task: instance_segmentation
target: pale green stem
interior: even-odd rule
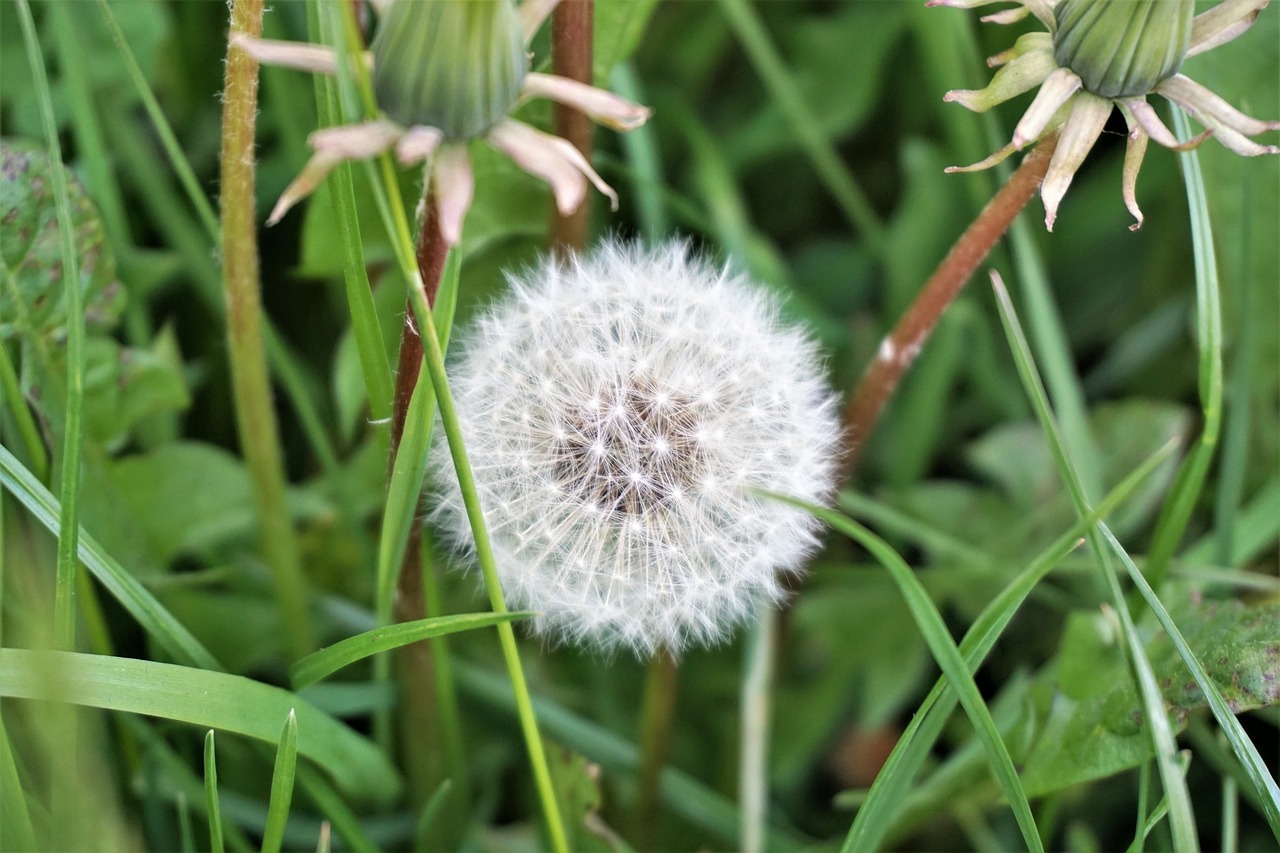
[[[741,764],[739,772],[739,806],[741,818],[740,848],[745,853],[762,853],[765,847],[768,806],[768,754],[778,618],[777,611],[770,602],[762,606],[752,631],[746,655],[747,671],[742,687],[741,706]]]
[[[275,581],[275,592],[290,656],[296,660],[314,648],[306,598],[306,589],[286,497],[286,481],[264,349],[254,202],[254,139],[257,104],[257,63],[245,51],[227,48],[221,159],[221,203],[223,279],[228,312],[229,359],[241,447],[252,477],[263,553]],[[262,31],[263,0],[234,0],[231,13],[231,31],[257,37]]]

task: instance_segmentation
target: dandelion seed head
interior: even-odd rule
[[[492,540],[500,579],[511,607],[536,611],[532,629],[541,636],[613,652],[626,647],[641,655],[720,642],[762,603],[783,598],[781,576],[798,571],[817,543],[818,525],[808,514],[759,494],[771,490],[822,504],[832,493],[838,460],[839,429],[834,398],[826,385],[819,351],[806,335],[782,322],[777,302],[755,285],[697,258],[680,242],[653,249],[611,243],[564,266],[553,261],[512,279],[510,292],[461,336],[449,375]],[[442,436],[430,456],[435,486],[432,519],[460,552],[470,554],[471,533]]]

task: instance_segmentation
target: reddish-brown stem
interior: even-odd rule
[[[1057,143],[1057,136],[1053,135],[1040,142],[956,242],[891,332],[882,340],[875,357],[862,376],[844,411],[844,421],[849,445],[844,461],[846,478],[853,471],[861,452],[867,445],[883,411],[902,377],[918,355],[943,313],[963,288],[979,265],[1005,233],[1019,213],[1033,197],[1045,175]]]
[[[404,707],[400,718],[405,741],[431,739],[440,730],[438,707],[434,689],[435,675],[431,657],[425,643],[416,643],[405,647],[396,655]],[[414,317],[412,300],[406,302],[398,356],[392,411],[388,478],[393,467],[405,426],[410,402],[422,368],[423,346]],[[448,249],[439,231],[434,194],[428,189],[424,201],[422,223],[417,244],[416,259],[428,303],[434,306]],[[421,563],[421,530],[415,526],[410,534],[397,578],[394,617],[398,623],[424,618],[426,614]],[[406,770],[411,788],[418,799],[423,799],[445,775],[441,765],[441,749],[429,750],[407,750],[408,764]]]
[[[593,0],[562,0],[552,14],[551,34],[553,70],[555,74],[588,84],[593,83]],[[584,201],[574,212],[566,216],[553,212],[551,238],[553,249],[559,254],[585,247],[590,210],[588,200]],[[589,160],[593,145],[593,125],[588,117],[575,109],[556,103],[554,113],[555,133],[568,140]]]

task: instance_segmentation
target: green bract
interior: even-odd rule
[[[404,1],[392,3],[373,43],[374,71],[373,82],[378,104],[388,117],[406,127],[424,125],[441,129],[446,140],[462,140],[481,136],[510,113],[519,96],[528,67],[519,18],[512,0],[471,0],[445,3]]]
[[[1107,98],[1142,96],[1179,70],[1190,46],[1194,1],[1190,0],[1065,0],[1055,8],[1057,28],[1053,38],[1054,56],[1059,66],[1069,68],[1079,76],[1086,91]]]

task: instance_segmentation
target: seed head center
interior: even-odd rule
[[[699,481],[705,453],[696,436],[703,430],[691,399],[644,378],[627,378],[604,387],[566,412],[563,427],[554,430],[551,442],[555,468],[565,492],[583,504],[618,520],[633,519],[659,510],[688,491]]]

